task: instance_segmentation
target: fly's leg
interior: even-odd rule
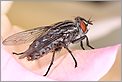
[[[53,53],[52,59],[47,71],[46,72],[43,76],[46,76],[48,73],[50,69],[53,64],[55,54],[55,50]]]
[[[31,58],[29,54],[28,56],[26,52],[17,53],[15,52],[12,53],[16,55],[20,55],[22,56],[20,56],[19,59],[23,59],[25,57],[29,58],[26,60],[31,61]],[[24,54],[22,55],[21,54]]]
[[[77,62],[71,51],[67,48],[69,47],[65,47],[71,55],[75,63],[75,69],[77,66]]]
[[[91,49],[95,49],[91,46],[90,47],[89,41],[87,36],[85,34],[86,42],[87,46],[91,48]]]
[[[82,40],[85,39],[85,36],[83,36],[79,38],[72,41],[72,43],[75,43],[81,41],[80,44],[81,47],[84,51],[85,49],[83,46]]]
[[[83,42],[81,40],[80,45],[83,50],[85,50],[85,48],[83,46]]]
[[[64,48],[68,49],[67,50],[71,55],[75,63],[75,69],[77,66],[77,62],[71,51],[69,50],[68,46],[64,43],[62,41],[62,46],[63,44]]]
[[[86,45],[92,49],[95,49],[91,46],[90,46],[88,38],[85,34],[84,36],[81,37],[72,41],[72,43],[74,43],[80,41],[81,41],[80,44],[81,48],[84,50],[85,50],[83,46],[82,40],[86,38]]]
[[[25,53],[24,52],[18,53],[14,52],[12,54],[20,55]]]
[[[84,38],[85,40],[85,36],[83,36],[77,39],[75,39],[71,41],[72,43],[76,43],[83,40]]]

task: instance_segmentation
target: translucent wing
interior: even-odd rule
[[[45,27],[40,27],[28,30],[17,33],[10,36],[3,41],[3,44],[6,45],[17,45],[26,43],[34,41],[34,40],[40,36],[45,34],[48,30],[49,28],[50,30],[51,26],[43,26]]]

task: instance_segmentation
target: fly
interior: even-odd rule
[[[26,51],[19,53],[13,52],[13,54],[18,55],[20,55],[19,59],[27,58],[28,61],[31,61],[36,60],[42,57],[50,52],[53,52],[53,54],[51,62],[45,74],[43,75],[45,76],[47,75],[52,65],[54,60],[55,54],[57,51],[61,51],[61,50],[63,47],[69,52],[73,59],[75,64],[75,69],[77,66],[77,62],[71,51],[68,47],[68,45],[72,43],[73,44],[77,42],[80,42],[80,45],[83,50],[85,50],[85,48],[83,46],[82,39],[83,41],[86,37],[86,42],[87,46],[91,48],[91,49],[95,49],[91,46],[90,46],[88,38],[86,35],[86,34],[88,31],[88,25],[93,25],[92,21],[84,19],[84,18],[78,16],[76,17],[75,17],[74,21],[70,20],[67,20],[59,22],[49,26],[45,26],[32,29],[20,32],[12,35],[5,39],[3,42],[4,45],[16,45],[23,44],[28,42],[32,42],[32,43]]]

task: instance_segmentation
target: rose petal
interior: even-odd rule
[[[7,53],[2,49],[2,81],[44,81],[54,79],[52,80],[69,81],[97,81],[103,76],[107,73],[112,66],[114,62],[116,57],[116,53],[119,46],[117,44],[116,46],[108,47],[99,49],[91,50],[84,50],[86,51],[78,50],[74,51],[73,53],[78,63],[78,67],[76,68],[74,68],[74,62],[71,57],[70,54],[65,55],[65,57],[62,57],[54,62],[54,65],[52,66],[52,70],[50,70],[50,71],[47,78],[40,76],[37,75],[23,68]],[[46,69],[46,67],[44,72],[45,74]],[[51,79],[46,79],[49,78]],[[12,77],[11,75],[12,73]]]
[[[115,45],[117,46],[114,46],[103,48],[91,50],[84,50],[86,51],[81,50],[77,50],[73,52],[74,55],[78,63],[78,67],[76,68],[74,68],[74,61],[73,61],[71,56],[69,55],[71,54],[66,55],[66,57],[64,58],[58,59],[60,60],[55,61],[54,65],[52,67],[52,72],[51,70],[48,76],[48,78],[60,81],[97,81],[107,73],[114,63],[116,56],[116,55],[119,45]],[[57,64],[59,65],[56,65]]]

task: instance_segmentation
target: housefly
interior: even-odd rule
[[[93,25],[92,21],[90,20],[91,19],[87,20],[81,17],[77,16],[78,17],[75,17],[74,21],[71,20],[67,20],[59,22],[49,26],[45,26],[32,29],[20,32],[12,35],[5,39],[3,42],[4,45],[16,45],[23,44],[28,42],[32,42],[32,43],[26,51],[19,53],[13,52],[13,54],[18,55],[20,55],[19,59],[27,58],[28,61],[31,61],[36,60],[42,57],[50,52],[52,52],[53,53],[51,62],[45,74],[43,75],[45,76],[47,75],[52,65],[54,60],[55,54],[57,51],[61,51],[62,48],[64,48],[69,52],[73,59],[75,64],[75,69],[77,66],[77,62],[71,51],[68,47],[68,45],[72,43],[73,44],[79,42],[82,49],[85,50],[83,46],[82,40],[83,41],[86,37],[86,42],[87,46],[91,48],[91,49],[95,49],[93,47],[89,45],[89,41],[87,36],[86,35],[89,29],[88,30],[88,25]]]

